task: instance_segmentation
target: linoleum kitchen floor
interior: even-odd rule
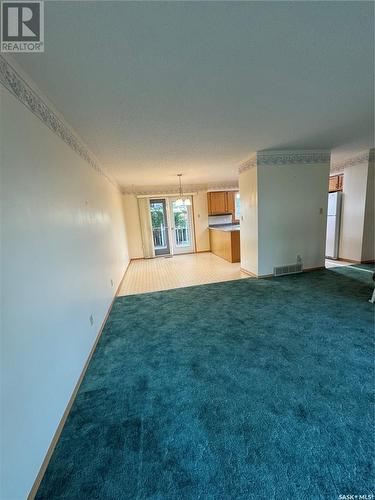
[[[240,271],[240,263],[231,263],[209,252],[192,254],[176,255],[172,257],[160,257],[152,259],[141,259],[131,261],[122,284],[119,295],[127,295],[178,288],[183,287],[247,278],[250,276]]]

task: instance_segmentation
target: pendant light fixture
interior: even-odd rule
[[[179,181],[179,198],[175,201],[176,205],[183,206],[189,206],[191,205],[191,201],[189,197],[186,197],[184,198],[183,194],[181,176],[182,178],[182,174],[177,174]]]

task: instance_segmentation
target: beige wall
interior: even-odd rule
[[[374,210],[375,206],[374,193],[374,185],[375,177],[374,179],[375,165],[373,160],[369,163],[367,183],[366,200],[365,211],[364,228],[362,250],[362,261],[370,261],[375,259],[375,243],[374,239],[375,221]]]
[[[325,250],[327,215],[329,163],[325,165],[304,165],[262,166],[258,167],[259,225],[259,275],[265,275],[272,274],[274,266],[278,266],[296,263],[298,254],[302,259],[304,269],[324,267],[325,263]]]
[[[239,185],[241,204],[240,236],[241,256],[241,267],[245,270],[257,275],[258,273],[258,196],[257,173],[257,167],[251,169],[241,173],[239,177]]]
[[[208,251],[210,250],[210,246],[208,224],[208,215],[207,192],[205,191],[199,191],[193,195],[194,221],[195,228],[196,248],[196,252]]]
[[[278,266],[296,263],[298,254],[302,259],[305,269],[325,266],[325,245],[329,166],[328,161],[326,165],[285,165],[281,166],[261,165],[242,172],[239,179],[241,202],[241,268],[260,276],[272,274],[274,266]]]
[[[126,225],[128,240],[128,247],[129,255],[130,259],[143,258],[143,249],[138,207],[138,203],[137,199],[135,195],[125,194],[127,195],[123,195],[123,203],[124,217]]]
[[[131,194],[127,194],[123,196],[123,205],[128,241],[129,257],[132,259],[143,258],[143,249],[137,197]],[[196,243],[196,252],[207,251],[210,249],[209,238],[208,219],[207,195],[206,191],[198,191],[193,196],[193,212]]]
[[[8,91],[0,86],[1,114],[0,122],[1,212],[2,247],[1,252],[1,383],[1,460],[0,499],[25,499],[30,490],[69,400],[128,263],[128,253],[122,206],[121,194],[107,179],[85,161]]]
[[[361,261],[362,257],[362,251],[366,197],[368,170],[368,161],[361,164],[351,166],[345,168],[344,172],[341,223],[339,258]]]

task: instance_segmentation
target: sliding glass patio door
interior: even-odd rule
[[[168,222],[166,200],[164,199],[150,199],[150,207],[152,227],[152,234],[155,253],[156,256],[170,254],[170,246],[169,237]]]
[[[173,254],[189,253],[195,251],[193,222],[192,217],[192,205],[181,205],[177,203],[178,198],[169,198],[171,214],[171,239],[173,246]]]

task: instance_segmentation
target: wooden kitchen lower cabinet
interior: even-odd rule
[[[240,262],[240,230],[228,231],[223,230],[210,229],[210,240],[211,252],[218,256],[223,258],[230,262]]]

